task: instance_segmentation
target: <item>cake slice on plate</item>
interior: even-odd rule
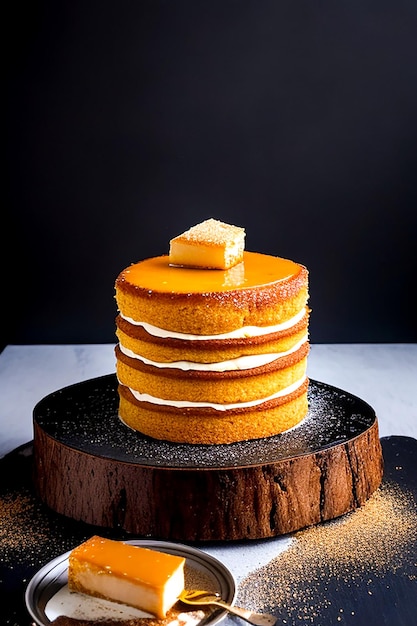
[[[95,535],[72,550],[69,556],[68,581],[69,590],[131,606],[152,614],[159,618],[165,618],[167,612],[175,603],[184,587],[184,572],[185,558],[150,549],[100,537]]]

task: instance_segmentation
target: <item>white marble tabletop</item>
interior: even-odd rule
[[[403,435],[417,438],[417,344],[312,344],[308,362],[308,372],[310,377],[342,389],[364,400],[374,408],[378,418],[380,436]],[[1,398],[0,421],[0,457],[32,439],[32,414],[35,404],[46,395],[65,386],[114,372],[115,367],[114,346],[110,344],[94,344],[90,345],[8,345],[0,355],[0,390]]]
[[[417,344],[342,344],[328,345],[312,345],[308,363],[308,373],[311,378],[335,386],[361,398],[373,407],[378,417],[380,436],[399,435],[417,438]],[[65,386],[115,372],[114,346],[110,344],[98,345],[8,345],[0,355],[0,391],[1,395],[0,424],[0,458],[16,448],[32,440],[32,412],[35,405],[46,395]],[[238,585],[252,572],[269,563],[281,553],[287,550],[294,539],[290,535],[266,541],[262,540],[232,544],[203,546],[203,550],[220,560],[232,573]],[[237,623],[228,617],[222,624],[230,626]]]

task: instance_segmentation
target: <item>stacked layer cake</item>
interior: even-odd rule
[[[308,333],[308,271],[304,266],[287,259],[244,250],[244,230],[210,218],[171,240],[169,254],[143,260],[124,269],[116,279],[117,324],[116,370],[119,383],[119,415],[128,426],[150,437],[176,442],[199,444],[220,444],[272,436],[294,427],[302,421],[308,411],[306,366],[309,348]]]

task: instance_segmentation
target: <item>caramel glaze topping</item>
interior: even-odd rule
[[[78,559],[97,567],[103,567],[113,575],[122,578],[139,581],[154,587],[163,587],[172,575],[173,570],[177,568],[184,562],[184,558],[150,549],[103,538],[98,536],[94,536],[71,551],[70,559]]]
[[[170,265],[168,255],[150,258],[125,268],[116,279],[116,288],[129,292],[134,292],[138,295],[149,295],[153,292],[170,296],[215,294],[219,297],[233,297],[233,292],[257,289],[268,286],[266,293],[270,293],[270,287],[275,284],[288,297],[297,292],[307,279],[307,271],[305,267],[290,260],[263,254],[250,252],[245,252],[243,262],[229,270],[221,270],[199,269],[179,267]],[[299,285],[292,287],[294,281]]]

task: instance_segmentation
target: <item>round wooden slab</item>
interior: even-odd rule
[[[64,388],[45,397],[34,407],[34,485],[39,496],[52,510],[71,518],[104,528],[119,528],[136,535],[176,541],[210,541],[265,538],[284,534],[340,516],[362,505],[380,485],[383,472],[383,459],[375,412],[367,403],[351,394],[311,379],[309,390],[309,412],[302,424],[288,432],[269,438],[223,445],[192,445],[153,440],[129,429],[118,417],[117,377],[112,374]]]

